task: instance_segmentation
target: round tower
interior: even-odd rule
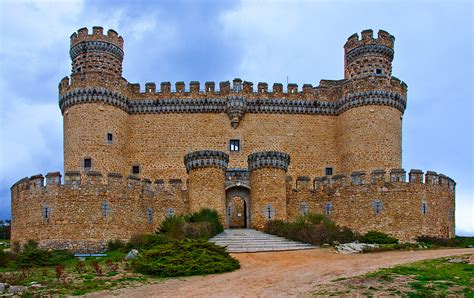
[[[391,63],[394,56],[394,37],[383,30],[379,30],[378,34],[378,38],[374,39],[373,32],[371,29],[362,31],[362,37],[359,41],[359,35],[356,33],[349,37],[344,47],[345,53],[344,66],[345,64],[345,79],[351,79],[363,77],[372,74],[389,78],[391,77],[392,69]]]
[[[104,36],[102,27],[94,26],[92,34],[88,34],[88,28],[80,28],[77,33],[72,33],[70,40],[70,55],[72,62],[71,74],[78,74],[90,72],[100,72],[109,74],[115,76],[121,77],[122,73],[122,63],[124,55],[123,48],[123,38],[115,31],[111,29]]]
[[[94,27],[90,35],[87,28],[83,28],[72,34],[70,40],[70,55],[72,62],[71,80],[66,77],[59,83],[59,104],[63,115],[64,127],[64,164],[65,171],[90,170],[100,171],[104,173],[115,172],[127,175],[131,173],[132,166],[125,157],[125,148],[127,136],[128,118],[128,107],[125,89],[126,81],[121,77],[123,56],[123,39],[113,30],[109,30],[105,36],[102,27]]]
[[[286,174],[290,161],[290,156],[285,152],[267,151],[250,154],[248,158],[248,168],[250,172],[250,182],[251,188],[250,192],[251,224],[252,228],[263,230],[266,221],[276,219],[287,220],[286,201]]]
[[[378,38],[374,39],[372,35],[372,30],[364,30],[360,41],[357,34],[351,35],[345,45],[345,81],[342,90],[342,97],[338,118],[338,142],[340,158],[340,167],[337,172],[349,174],[354,171],[368,171],[384,168],[401,168],[402,152],[402,116],[406,106],[406,84],[391,75],[394,40],[393,36],[382,30],[378,31]]]
[[[186,154],[184,158],[184,163],[189,176],[189,209],[190,213],[199,211],[204,208],[209,208],[217,211],[221,216],[221,221],[224,226],[225,222],[225,202],[226,198],[225,189],[225,174],[229,161],[229,157],[226,153],[219,151],[203,150],[205,151],[197,151]]]

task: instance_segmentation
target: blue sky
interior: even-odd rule
[[[237,77],[256,83],[260,81],[286,83],[286,77],[300,86],[307,82],[317,86],[321,79],[343,79],[343,45],[349,36],[364,29],[385,29],[396,37],[393,75],[408,83],[408,104],[403,123],[403,167],[441,172],[456,180],[456,228],[458,234],[474,235],[473,116],[473,5],[471,1],[222,1],[4,1],[0,1],[0,218],[10,218],[10,186],[22,177],[63,169],[62,116],[57,105],[59,80],[70,73],[69,36],[80,27],[98,25],[118,31],[125,39],[124,77],[130,82],[139,82],[144,87],[145,82],[178,81],[226,81]]]

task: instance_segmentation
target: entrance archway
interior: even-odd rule
[[[226,221],[227,227],[232,228],[250,228],[250,222],[249,189],[244,187],[239,187],[233,187],[226,190]]]

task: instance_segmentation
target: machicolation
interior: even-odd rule
[[[59,85],[59,104],[64,120],[64,180],[59,172],[23,178],[12,186],[12,241],[23,243],[31,239],[48,248],[64,248],[79,252],[103,251],[110,240],[127,240],[134,234],[154,232],[163,218],[175,214],[187,214],[205,207],[217,210],[225,227],[263,228],[266,221],[274,219],[292,220],[307,212],[324,213],[339,224],[360,232],[376,230],[390,234],[404,241],[411,241],[421,235],[450,238],[454,236],[455,182],[447,176],[430,171],[412,170],[408,174],[402,169],[401,134],[403,114],[407,106],[407,85],[392,75],[395,38],[381,29],[375,39],[372,30],[364,30],[360,39],[356,33],[349,38],[344,46],[345,56],[344,80],[321,80],[318,86],[289,84],[274,83],[270,91],[267,82],[254,83],[236,79],[219,83],[191,81],[188,88],[184,82],[169,83],[146,83],[144,89],[122,77],[123,47],[124,40],[113,29],[104,34],[102,27],[93,27],[92,34],[84,27],[71,36],[70,56],[72,63],[71,75],[62,79]]]

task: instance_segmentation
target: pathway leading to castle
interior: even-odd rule
[[[474,248],[467,249],[451,249],[399,252],[391,252],[345,255],[337,254],[327,249],[316,249],[296,251],[233,254],[241,263],[241,269],[230,273],[215,275],[172,279],[156,284],[117,290],[113,292],[101,292],[88,295],[88,297],[104,297],[108,296],[119,297],[211,297],[273,296],[301,296],[316,288],[318,284],[328,282],[336,278],[359,275],[382,268],[426,259],[465,254],[474,254]]]

